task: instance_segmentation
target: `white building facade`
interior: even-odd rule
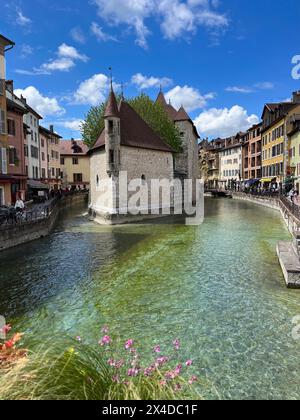
[[[39,180],[42,176],[41,171],[41,164],[40,143],[39,122],[42,118],[39,114],[26,104],[28,114],[24,116],[24,124],[26,125],[27,133],[25,140],[25,165],[27,174],[29,179],[35,180]],[[21,99],[26,103],[26,99],[22,98]]]
[[[242,144],[235,144],[237,145],[232,145],[225,148],[219,153],[220,159],[220,181],[227,186],[233,181],[238,182],[242,180]]]

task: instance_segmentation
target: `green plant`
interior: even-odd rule
[[[25,363],[17,364],[10,369],[3,372],[0,378],[0,400],[23,400],[169,400],[189,398],[201,398],[191,387],[198,379],[188,373],[190,379],[185,379],[182,374],[185,368],[187,373],[193,361],[187,361],[186,366],[176,365],[172,357],[157,356],[160,351],[160,346],[156,346],[153,350],[156,356],[152,364],[144,364],[138,352],[133,346],[133,340],[128,340],[121,348],[113,346],[111,338],[106,335],[99,341],[99,345],[95,348],[83,343],[79,337],[75,340],[52,339],[50,343],[44,343],[34,352],[30,352]],[[174,347],[179,349],[179,340],[174,341]],[[61,353],[61,347],[66,349]]]

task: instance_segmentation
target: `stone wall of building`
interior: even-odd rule
[[[188,121],[182,121],[176,123],[177,126],[181,134],[183,150],[183,152],[177,155],[175,161],[175,170],[179,172],[184,172],[189,179],[199,179],[199,167],[198,144],[198,140],[194,132],[193,125]]]
[[[161,179],[173,180],[173,157],[171,153],[124,146],[121,146],[120,153],[120,166],[119,164],[120,173],[127,172],[127,188],[130,181],[136,179],[143,182],[143,185],[147,185],[149,194],[143,197],[145,202],[151,200],[151,179]],[[118,201],[118,178],[110,178],[107,174],[107,169],[106,154],[104,149],[97,151],[91,156],[90,162],[91,168],[91,197],[90,208],[92,219],[101,223],[105,222],[109,223],[110,219],[120,210],[126,210],[126,206]],[[110,192],[106,191],[101,191],[101,181],[103,184],[115,179],[116,183],[116,189],[111,188]],[[161,208],[161,201],[159,198],[151,204],[153,208],[157,209]],[[128,193],[128,199],[126,204],[138,190],[138,189]],[[118,222],[122,222],[120,217]]]
[[[92,212],[99,213],[114,212],[112,195],[111,197],[108,192],[109,191],[101,190],[102,186],[104,189],[104,182],[108,182],[110,178],[107,173],[107,162],[105,149],[104,147],[100,150],[96,150],[90,157],[90,208]]]

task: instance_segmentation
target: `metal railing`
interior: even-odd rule
[[[26,208],[21,211],[17,211],[14,207],[0,208],[0,231],[8,229],[17,226],[19,226],[47,219],[55,208],[57,206],[58,198],[53,198],[49,202],[40,205],[36,205],[31,208]]]
[[[28,207],[21,211],[16,211],[15,207],[0,207],[0,231],[6,230],[18,226],[20,226],[40,221],[49,218],[53,211],[57,208],[60,201],[65,198],[77,195],[87,194],[86,191],[75,192],[71,191],[58,194],[52,198],[48,201],[44,203],[33,205],[32,207]]]

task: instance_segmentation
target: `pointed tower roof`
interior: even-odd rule
[[[162,104],[164,106],[168,105],[167,104],[165,97],[162,91],[161,89],[156,100],[156,102]]]
[[[170,104],[172,103],[167,104],[165,97],[161,89],[155,103],[158,103],[162,105],[169,118],[172,120],[170,121],[175,121],[175,116],[176,118],[177,113],[176,109]]]
[[[113,89],[112,88],[108,99],[108,100],[104,116],[105,118],[112,117],[119,117],[119,111],[115,94],[114,93]]]
[[[191,120],[189,116],[185,110],[183,106],[181,106],[181,107],[177,113],[176,118],[175,116],[175,121],[189,121]]]

